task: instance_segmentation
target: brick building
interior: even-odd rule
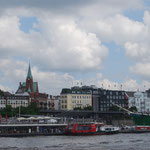
[[[31,102],[36,102],[39,108],[43,109],[47,109],[48,107],[47,108],[48,102],[48,94],[44,93],[40,93],[39,90],[38,86],[38,82],[34,82],[33,80],[33,76],[32,76],[30,64],[29,63],[28,74],[27,72],[26,82],[21,83],[20,81],[20,83],[17,92],[16,90],[16,94],[19,94],[28,93],[31,99]]]

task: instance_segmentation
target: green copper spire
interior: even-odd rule
[[[32,76],[30,65],[30,64],[29,62],[28,75],[27,73],[27,78],[33,79]]]

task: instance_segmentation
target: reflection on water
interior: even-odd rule
[[[16,138],[0,138],[0,150],[6,149],[7,150],[150,150],[150,143],[149,141],[150,137],[150,133],[147,133],[143,134],[119,134],[113,135],[93,136],[48,136],[36,137]]]

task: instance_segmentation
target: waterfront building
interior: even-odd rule
[[[48,95],[48,96],[47,109],[52,110],[54,110],[54,107],[55,103],[54,105],[55,97],[51,95]]]
[[[124,108],[128,109],[129,105],[128,107],[128,97],[125,91],[110,90],[102,89],[98,88],[100,89],[94,89],[92,90],[93,104],[93,110],[96,111],[111,111],[111,109],[112,109],[114,105],[112,104],[117,104]]]
[[[26,79],[26,82],[21,83],[20,81],[20,83],[17,92],[16,90],[16,94],[21,94],[28,93],[31,99],[31,102],[36,102],[38,107],[41,109],[47,109],[48,107],[47,108],[48,102],[48,94],[44,93],[40,93],[39,90],[38,86],[38,82],[35,82],[34,83],[32,74],[30,65],[29,63],[28,71]]]
[[[54,96],[54,110],[60,110],[60,96]]]
[[[63,110],[72,110],[77,107],[83,108],[88,106],[92,106],[92,94],[90,90],[84,89],[81,87],[73,87],[70,89],[71,88],[66,88],[62,89],[60,96],[60,109]]]
[[[6,105],[10,105],[13,107],[11,108],[16,108],[21,106],[24,107],[28,107],[30,103],[31,100],[29,94],[27,93],[23,93],[25,94],[13,94],[5,97],[6,101]]]
[[[0,109],[2,109],[6,107],[6,100],[4,96],[0,96]]]
[[[150,110],[150,94],[147,92],[142,92],[139,91],[135,92],[127,92],[127,93],[129,97],[129,108],[134,107],[136,107],[138,112],[142,112],[143,113],[148,112],[149,114]]]
[[[27,107],[29,104],[31,100],[29,94],[27,93],[22,94],[24,95],[20,94],[8,94],[10,95],[5,94],[5,96],[0,97],[0,109],[2,109],[6,107],[6,105],[11,105],[12,108],[16,108],[22,106],[23,107]]]

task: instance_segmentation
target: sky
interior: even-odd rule
[[[16,92],[19,82],[25,82],[29,63],[29,61],[32,69],[33,81],[38,82],[40,92],[42,92],[54,95],[59,94],[62,88],[69,88],[73,86],[90,85],[94,85],[108,89],[119,90],[137,91],[138,90],[143,91],[150,88],[150,0],[133,0],[131,1],[119,0],[39,0],[0,0],[0,89],[5,91]]]

